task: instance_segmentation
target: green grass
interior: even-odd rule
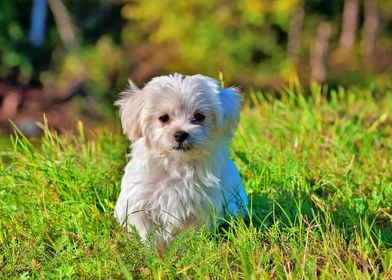
[[[163,278],[251,278],[255,279],[274,278],[303,278],[344,279],[365,278],[392,279],[392,127],[391,123],[392,91],[381,94],[352,90],[333,91],[325,98],[317,87],[308,97],[282,92],[280,99],[257,93],[250,93],[243,109],[241,123],[232,146],[232,155],[241,173],[252,202],[252,216],[250,221],[234,220],[219,232],[198,231],[183,233],[162,258],[141,244],[135,234],[128,234],[118,226],[112,215],[115,201],[117,197],[128,144],[123,136],[99,133],[87,141],[80,127],[80,135],[73,137],[48,133],[35,145],[20,135],[13,136],[12,143],[1,150],[0,183],[0,278],[7,278]]]

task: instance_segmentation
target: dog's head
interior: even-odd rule
[[[120,116],[124,132],[133,143],[144,136],[146,145],[166,156],[185,157],[195,157],[212,151],[231,137],[238,124],[240,107],[240,96],[235,88],[221,88],[216,80],[202,75],[185,76],[178,74],[173,75],[156,77],[146,84],[145,88],[139,89],[130,82],[129,88],[123,92],[122,97],[115,103],[120,109]]]

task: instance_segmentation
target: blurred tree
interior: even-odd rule
[[[75,28],[73,25],[71,17],[68,11],[61,0],[47,0],[50,6],[52,12],[54,16],[59,34],[65,46],[68,51],[73,51],[79,47],[79,43],[76,34]]]
[[[0,64],[0,77],[4,77],[10,82],[14,83],[18,81],[40,83],[39,75],[42,70],[49,68],[51,57],[51,50],[55,40],[54,34],[52,33],[53,29],[49,29],[47,39],[39,46],[31,46],[29,33],[31,25],[30,17],[31,13],[32,5],[28,4],[22,0],[8,1],[0,1]],[[48,23],[51,24],[51,18],[48,18]]]
[[[380,18],[379,17],[378,5],[376,0],[365,0],[365,17],[363,29],[362,50],[365,60],[373,64],[374,53],[376,45],[376,42],[379,25]]]
[[[359,8],[359,0],[344,0],[344,6],[342,20],[342,28],[339,41],[339,46],[342,51],[346,53],[351,50],[355,42],[358,22]]]
[[[288,37],[288,41],[287,52],[288,56],[292,61],[297,62],[299,58],[301,47],[302,32],[304,16],[304,11],[302,6],[299,6],[294,10],[291,21],[289,34]]]
[[[324,82],[327,76],[328,64],[327,66],[328,61],[329,43],[331,32],[331,25],[327,22],[321,22],[318,26],[317,30],[317,34],[315,40],[311,49],[310,64],[311,72],[310,77],[310,81],[313,82],[320,83]]]
[[[132,59],[135,63],[133,70],[133,76],[138,80],[145,80],[154,75],[164,72],[181,71],[189,73],[201,72],[215,77],[220,70],[224,72],[226,79],[244,82],[250,82],[250,77],[254,84],[266,83],[272,75],[282,72],[285,64],[287,37],[290,21],[290,16],[297,5],[297,1],[260,1],[256,0],[228,1],[213,1],[205,0],[184,2],[163,0],[159,1],[133,1],[125,5],[122,11],[123,15],[128,21],[122,33],[124,42],[132,51]]]
[[[43,15],[39,16],[41,28],[31,26],[37,21],[31,17],[33,1],[27,3],[23,0],[2,0],[0,4],[0,77],[9,81],[40,84],[54,84],[64,91],[67,86],[73,88],[75,83],[85,83],[84,91],[111,101],[115,92],[121,90],[121,85],[129,73],[136,82],[143,83],[152,76],[170,72],[201,73],[215,77],[220,70],[224,73],[226,81],[250,87],[276,88],[283,85],[292,77],[300,76],[301,80],[308,82],[311,72],[309,60],[314,56],[314,45],[318,24],[324,20],[330,23],[329,37],[331,56],[323,60],[331,69],[330,73],[325,73],[323,80],[339,83],[366,82],[376,74],[385,82],[392,73],[392,58],[390,54],[392,47],[392,1],[365,0],[362,30],[362,53],[355,45],[356,32],[362,17],[359,0],[291,0],[285,1],[261,0],[219,0],[215,1],[201,0],[181,1],[157,0],[47,0],[33,0],[37,3],[49,3],[46,22],[45,39],[40,46],[32,46],[29,37],[30,30],[42,30]],[[362,66],[368,64],[372,57],[376,62],[372,70]],[[341,45],[352,50],[347,54],[337,51]]]

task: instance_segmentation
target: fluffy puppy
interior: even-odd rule
[[[196,229],[203,225],[211,228],[227,216],[245,215],[248,201],[238,170],[229,157],[229,148],[230,141],[239,121],[240,105],[240,96],[235,88],[222,88],[216,80],[202,75],[185,76],[180,74],[155,77],[140,90],[132,82],[115,104],[119,106],[123,132],[128,136],[132,143],[131,159],[126,166],[121,185],[121,191],[115,207],[115,218],[129,230],[135,226],[144,242],[150,232],[154,231],[154,241],[156,246],[167,246],[178,233],[191,228]]]

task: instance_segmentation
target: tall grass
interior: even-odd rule
[[[343,278],[392,278],[392,127],[391,122],[392,92],[380,93],[338,89],[324,95],[316,86],[307,98],[291,90],[282,93],[279,98],[257,92],[250,92],[243,108],[241,123],[232,145],[232,156],[238,166],[252,202],[249,220],[230,220],[227,226],[215,232],[204,230],[183,233],[164,256],[158,256],[147,247],[141,244],[136,234],[128,234],[118,226],[112,215],[125,162],[128,143],[123,136],[99,132],[89,140],[85,139],[83,127],[79,126],[79,136],[66,136],[46,131],[42,139],[35,144],[18,133],[12,137],[11,145],[3,147],[0,154],[0,277],[5,278],[181,278],[292,278]]]

